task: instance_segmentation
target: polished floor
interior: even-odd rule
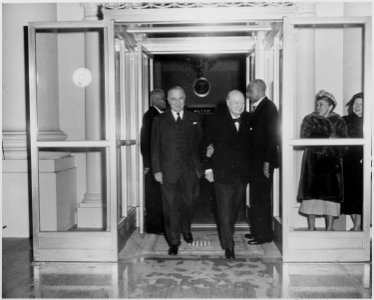
[[[235,236],[237,247],[237,258],[233,260],[226,260],[214,236],[214,232],[194,232],[196,242],[192,245],[182,244],[179,255],[173,257],[166,255],[167,246],[162,236],[140,234],[135,232],[130,238],[124,249],[120,252],[120,259],[118,263],[32,263],[31,245],[29,239],[2,239],[2,298],[325,298],[371,298],[372,277],[371,263],[282,263],[279,252],[273,243],[254,246],[247,246],[242,232],[237,232]]]

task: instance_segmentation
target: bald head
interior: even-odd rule
[[[247,92],[247,96],[251,102],[256,102],[265,96],[266,90],[266,85],[264,81],[260,79],[255,79],[248,84],[246,92]]]
[[[233,90],[228,93],[228,94],[226,98],[227,105],[230,112],[234,117],[238,117],[243,113],[245,106],[245,98],[243,93],[238,90]]]

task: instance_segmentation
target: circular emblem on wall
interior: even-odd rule
[[[197,95],[199,97],[204,97],[208,95],[211,89],[211,86],[207,78],[203,77],[198,77],[193,83],[193,90],[196,96]]]
[[[75,70],[72,77],[73,81],[77,86],[81,87],[85,87],[89,85],[91,83],[92,79],[92,75],[89,69],[85,68],[82,67]]]

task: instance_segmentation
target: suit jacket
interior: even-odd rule
[[[163,174],[163,181],[170,183],[176,183],[179,171],[181,165],[179,159],[180,159],[176,141],[178,136],[177,125],[170,109],[168,109],[165,113],[158,115],[154,120],[152,128],[152,141],[151,153],[153,173],[162,172]],[[201,177],[202,171],[199,155],[199,147],[202,134],[200,116],[193,112],[188,111],[185,109],[181,125],[186,134],[187,141],[186,141],[189,148],[190,157],[185,158],[188,160],[186,166],[194,171],[197,177]]]
[[[269,162],[271,169],[278,167],[278,154],[279,134],[278,113],[275,104],[266,97],[265,97],[256,108],[254,112],[251,112],[250,131],[250,147],[249,151],[250,155],[250,172],[251,176],[258,176],[263,173],[263,162]]]
[[[246,182],[248,174],[249,130],[249,112],[243,112],[241,116],[241,121],[238,132],[236,128],[228,108],[224,108],[215,112],[211,117],[204,135],[201,150],[202,157],[204,157],[204,169],[208,169],[212,168],[215,182],[229,184],[239,180]],[[213,156],[210,159],[206,158],[206,149],[209,144],[213,144],[214,150]]]
[[[142,126],[140,136],[140,143],[141,153],[143,157],[143,164],[144,168],[150,168],[151,166],[151,133],[152,125],[154,117],[155,117],[160,114],[158,110],[153,106],[149,108],[149,110],[143,115]]]

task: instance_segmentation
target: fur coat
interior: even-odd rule
[[[317,146],[305,147],[302,160],[301,174],[300,179],[297,200],[300,202],[304,200],[317,199],[339,203],[343,203],[343,176],[342,157],[345,151],[345,147]],[[343,119],[337,114],[333,112],[327,117],[322,117],[315,113],[310,114],[304,117],[301,127],[301,138],[342,138],[347,137],[347,128]]]

